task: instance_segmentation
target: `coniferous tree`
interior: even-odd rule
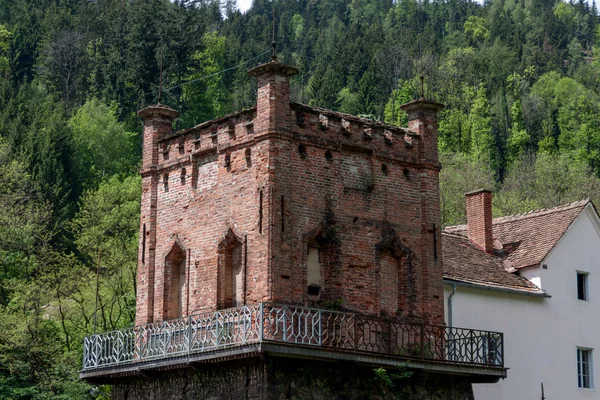
[[[134,288],[130,270],[135,254],[135,226],[117,226],[124,234],[111,237],[112,221],[135,218],[129,211],[135,183],[129,179],[141,156],[141,124],[135,111],[157,101],[172,106],[183,113],[175,128],[185,127],[255,104],[256,82],[245,71],[270,59],[273,0],[256,0],[246,13],[238,11],[234,0],[68,0],[0,0],[0,135],[1,203],[13,208],[0,223],[0,301],[0,377],[0,397],[48,398],[50,394],[67,398],[95,397],[76,378],[81,338],[91,331],[95,291],[73,277],[94,283],[96,263],[85,243],[101,225],[101,248],[124,244],[121,254],[102,255],[103,268],[113,271],[101,277],[101,303],[121,310],[118,319],[99,311],[101,329],[123,326],[131,320]],[[430,1],[404,0],[275,0],[278,59],[301,69],[291,82],[292,100],[403,125],[407,119],[398,105],[422,95],[418,76],[424,74],[424,96],[447,105],[439,115],[439,144],[441,152],[442,218],[445,224],[464,221],[464,192],[479,186],[495,188],[495,213],[513,213],[587,197],[597,193],[600,173],[600,78],[598,9],[595,2],[554,0]],[[112,274],[120,262],[127,266],[125,275]]]

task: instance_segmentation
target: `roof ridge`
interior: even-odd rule
[[[467,228],[467,224],[458,224],[456,225],[452,225],[444,227],[443,232],[456,234],[456,232],[451,232],[454,230],[466,230]]]
[[[488,253],[481,247],[466,236],[453,233],[443,232],[441,233],[445,236],[446,236],[464,241],[467,245],[471,246],[474,249],[481,252],[484,257],[489,257],[493,259],[502,261],[502,259],[495,254],[492,254]]]
[[[582,200],[576,201],[571,203],[561,204],[553,207],[537,209],[521,213],[509,215],[493,218],[493,224],[516,221],[515,220],[525,219],[542,215],[546,215],[557,212],[564,211],[579,207],[582,207],[591,202],[590,197]],[[469,224],[458,224],[456,225],[446,226],[442,232],[463,236],[456,231],[465,231]]]
[[[458,234],[454,232],[450,232],[443,230],[441,233],[442,235],[452,237],[461,239],[465,239],[466,237],[463,235]]]
[[[533,210],[528,211],[523,213],[504,216],[498,217],[493,219],[494,224],[507,222],[534,217],[551,214],[557,212],[564,211],[584,206],[591,201],[588,197],[587,199],[581,200],[575,202],[564,204],[559,205],[549,208],[545,208]]]

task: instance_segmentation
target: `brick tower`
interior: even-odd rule
[[[471,380],[492,381],[506,375],[498,354],[490,365],[490,352],[458,361],[449,355],[449,343],[457,347],[456,336],[472,338],[468,346],[481,347],[486,338],[445,328],[440,237],[439,166],[437,147],[437,113],[443,105],[421,99],[403,105],[410,119],[406,129],[290,101],[290,78],[299,71],[274,59],[249,71],[259,84],[256,107],[173,133],[172,123],[179,113],[162,105],[149,106],[138,113],[144,121],[143,184],[138,271],[136,328],[87,338],[82,377],[115,384],[115,398],[183,396],[182,386],[195,393],[190,398],[282,398],[292,398],[292,386],[307,377],[298,371],[337,368],[361,381],[376,366],[390,367],[408,361],[421,378],[406,383],[407,394],[422,391],[431,371],[446,373],[445,382],[434,387],[448,398],[469,398]],[[349,386],[342,396],[361,396],[358,387]],[[324,386],[337,387],[333,379]]]

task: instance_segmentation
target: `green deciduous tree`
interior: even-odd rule
[[[346,87],[339,91],[336,101],[339,105],[339,111],[346,113],[353,114],[358,114],[357,95],[351,92],[349,88]]]
[[[528,154],[524,155],[511,166],[502,188],[494,200],[495,214],[504,215],[519,213],[541,208],[549,208],[554,206],[584,199],[591,198],[597,203],[600,199],[600,179],[594,175],[587,164],[581,161],[577,161],[568,153],[560,154],[541,151],[536,155]]]
[[[190,68],[190,72],[186,80],[192,82],[183,88],[183,97],[188,106],[182,115],[185,124],[194,125],[231,112],[231,108],[229,92],[225,86],[223,76],[220,71],[224,69],[226,38],[215,31],[206,33],[203,37],[204,50],[196,52],[192,56],[193,67]]]
[[[400,126],[407,126],[408,122],[408,115],[399,107],[402,105],[411,101],[416,97],[415,88],[409,81],[402,81],[398,83],[398,89],[393,90],[385,106],[384,113],[384,122],[394,124]]]
[[[447,153],[441,151],[440,156],[442,167],[440,175],[440,193],[442,212],[442,225],[447,226],[466,222],[466,204],[464,194],[470,191],[475,190],[480,188],[493,189],[495,185],[494,175],[488,164],[479,159],[474,159],[463,154]]]
[[[133,148],[135,133],[127,132],[123,124],[118,121],[116,116],[115,111],[96,99],[91,99],[78,109],[74,116],[70,118],[68,124],[72,132],[75,163],[83,188],[92,188],[102,181],[116,174],[121,174],[131,172],[137,158]]]
[[[523,120],[523,113],[522,106],[519,100],[516,100],[511,107],[511,126],[507,145],[508,149],[507,160],[510,163],[525,153],[530,142],[530,136],[525,128]]]
[[[471,154],[477,159],[489,164],[493,159],[494,144],[491,129],[491,121],[488,98],[484,85],[480,84],[476,91],[468,118],[470,142],[471,142]]]
[[[14,157],[4,140],[0,137],[0,209],[4,210],[0,214],[0,305],[7,303],[10,293],[9,288],[11,279],[29,279],[34,272],[37,262],[38,255],[47,249],[52,235],[49,230],[50,218],[50,209],[38,187],[26,171],[24,164]]]
[[[103,330],[111,330],[128,325],[133,321],[135,314],[135,294],[140,203],[141,193],[141,181],[139,177],[127,177],[123,179],[114,176],[92,191],[88,191],[84,196],[80,211],[70,224],[76,237],[77,248],[86,258],[86,262],[95,273],[99,268],[101,276],[97,315],[98,327]],[[92,283],[85,290],[94,292],[96,286]],[[78,301],[85,302],[85,296]]]
[[[490,34],[489,30],[485,26],[486,22],[485,18],[472,15],[467,20],[464,25],[464,31],[472,40],[476,42],[480,40],[484,40],[489,38]]]

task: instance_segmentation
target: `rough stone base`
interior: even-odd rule
[[[169,371],[156,371],[144,377],[128,378],[114,385],[111,399],[120,400],[160,400],[164,399],[179,400],[214,400],[218,399],[245,400],[334,400],[381,400],[385,399],[440,400],[474,400],[471,384],[466,377],[438,374],[429,374],[404,368],[393,370],[378,370],[346,363],[330,363],[292,359],[268,358],[263,360],[254,359],[202,365],[195,367]]]

